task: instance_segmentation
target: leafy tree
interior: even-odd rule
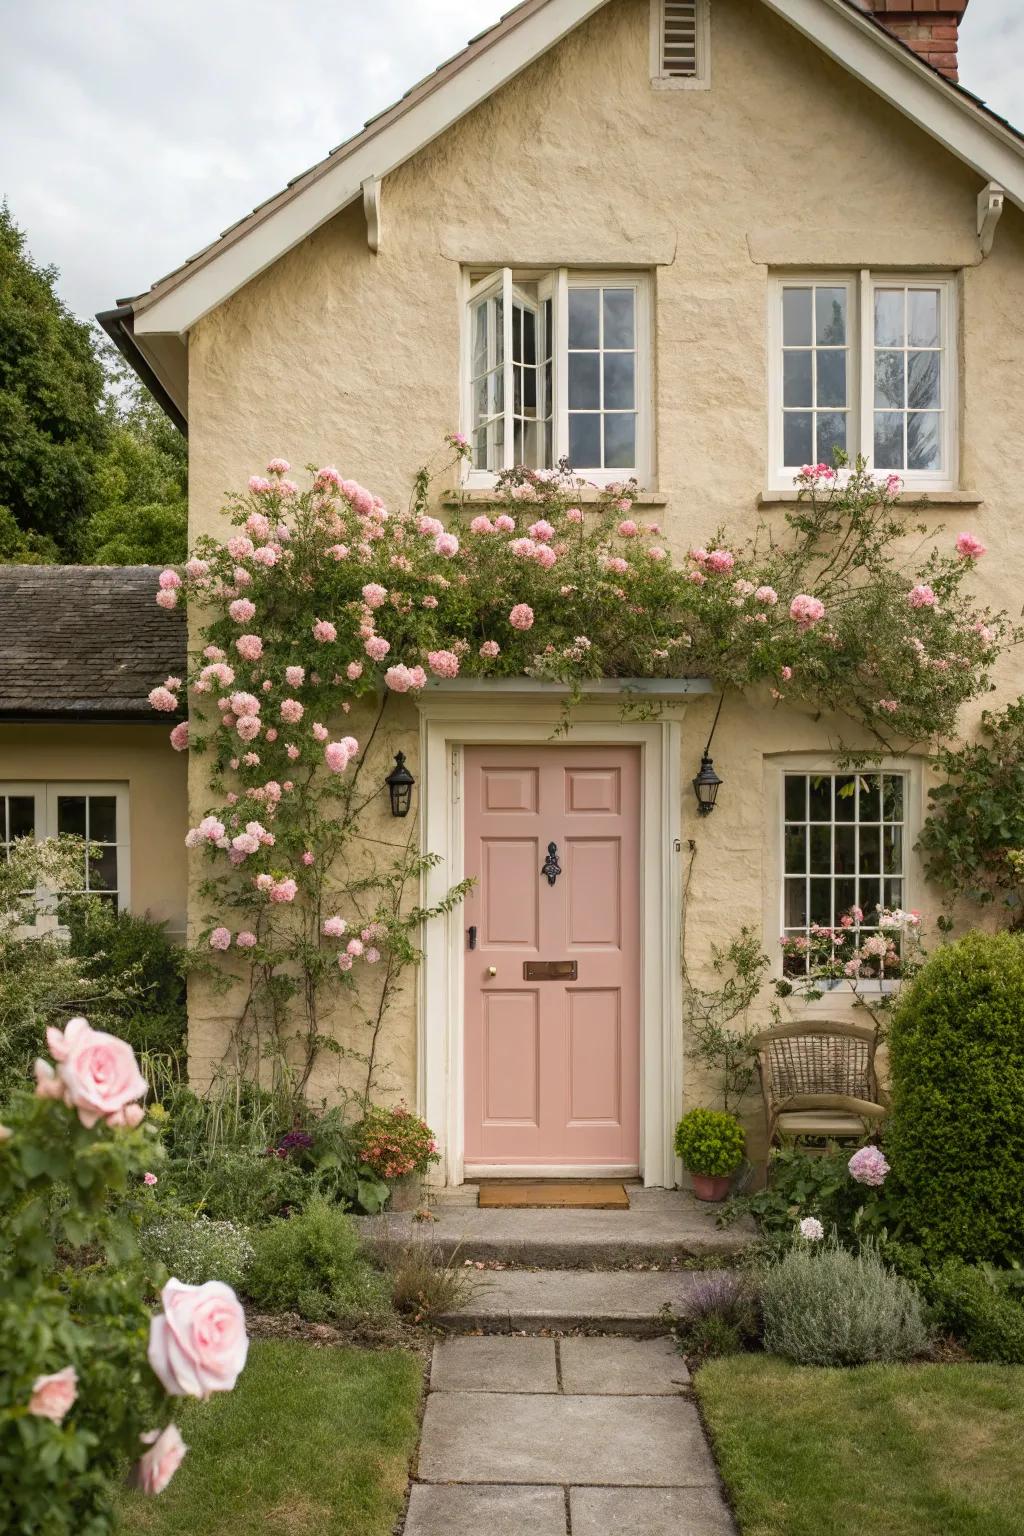
[[[78,555],[82,526],[95,505],[95,469],[109,436],[109,424],[102,409],[104,375],[89,325],[77,319],[56,293],[57,269],[35,264],[6,204],[0,205],[0,503],[23,538],[11,530],[8,518],[0,518],[0,547],[4,559],[50,559],[50,540],[64,560]]]

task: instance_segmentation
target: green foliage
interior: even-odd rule
[[[909,1232],[933,1259],[951,1255],[970,1261],[1008,1262],[1021,1255],[1024,1229],[1024,1007],[1024,935],[974,933],[934,954],[903,996],[892,1020],[890,1047],[892,1110],[885,1148],[893,1167],[894,1197]]]
[[[745,1140],[741,1125],[731,1113],[698,1107],[691,1110],[678,1122],[675,1134],[675,1151],[691,1173],[714,1176],[728,1175],[739,1167],[743,1159]]]
[[[372,1261],[385,1275],[395,1311],[417,1323],[423,1323],[451,1312],[465,1301],[472,1292],[476,1278],[474,1270],[465,1268],[458,1256],[458,1249],[447,1257],[441,1246],[421,1237],[399,1237],[384,1219],[367,1243],[367,1252]]]
[[[386,1286],[364,1257],[353,1221],[320,1196],[311,1200],[304,1211],[287,1218],[279,1218],[252,1233],[254,1252],[247,1289],[254,1302],[272,1312],[294,1311],[312,1321],[354,1322],[381,1314],[387,1307]]]
[[[1024,1365],[1024,1308],[1019,1297],[1009,1294],[990,1278],[982,1268],[969,1265],[958,1259],[946,1260],[928,1279],[925,1290],[934,1323],[938,1328],[955,1336],[977,1361]]]
[[[117,387],[107,410],[111,420],[109,444],[97,468],[95,487],[97,505],[83,532],[83,552],[89,564],[171,564],[185,560],[187,546],[187,442],[117,354],[108,348],[106,356]]]
[[[163,1394],[145,1359],[149,1320],[145,1271],[136,1258],[130,1225],[117,1208],[161,1154],[148,1127],[112,1132],[102,1124],[88,1131],[65,1104],[19,1092],[3,1111],[10,1137],[0,1142],[0,1395],[0,1484],[4,1506],[4,1530],[37,1536],[104,1536],[113,1529],[110,1506],[127,1461],[139,1455],[139,1433],[163,1422]],[[78,1376],[78,1397],[61,1425],[27,1412],[34,1379],[71,1365]]]
[[[843,1366],[906,1360],[924,1354],[929,1343],[917,1288],[888,1269],[870,1243],[854,1255],[832,1241],[813,1246],[806,1244],[794,1247],[760,1273],[759,1284],[765,1350],[806,1365]]]
[[[929,790],[930,810],[919,837],[928,876],[946,891],[951,901],[961,898],[980,904],[999,903],[1004,917],[1015,927],[1024,924],[1024,742],[1024,697],[999,712],[982,714],[977,740],[955,747],[940,747],[936,765],[946,776],[946,782]]]
[[[149,1261],[162,1265],[170,1275],[187,1284],[201,1284],[209,1280],[219,1280],[243,1292],[253,1254],[252,1244],[245,1228],[230,1220],[219,1221],[201,1217],[167,1214],[144,1222],[140,1234],[140,1248]]]
[[[760,1334],[760,1316],[757,1290],[750,1275],[739,1271],[722,1269],[699,1275],[686,1297],[685,1310],[674,1322],[674,1330],[681,1349],[692,1360],[700,1361],[738,1352],[753,1345]]]
[[[743,1214],[754,1215],[765,1238],[786,1247],[795,1237],[800,1220],[813,1216],[842,1243],[855,1246],[867,1236],[897,1236],[900,1226],[898,1213],[894,1210],[888,1182],[880,1188],[857,1183],[847,1170],[852,1149],[833,1147],[824,1152],[813,1152],[794,1146],[770,1149],[766,1189],[730,1199],[720,1218],[725,1224]]]
[[[71,901],[62,914],[69,933],[69,954],[88,963],[90,975],[99,983],[116,984],[129,995],[112,1016],[115,1033],[128,1041],[139,1056],[158,1056],[168,1061],[174,1070],[183,1072],[187,1025],[186,994],[181,948],[168,938],[165,925],[99,901]]]
[[[754,1079],[756,1065],[756,1041],[760,1028],[747,1022],[747,1011],[761,990],[770,961],[762,951],[759,938],[752,928],[744,926],[725,948],[712,945],[712,966],[722,983],[713,988],[699,988],[687,977],[685,1036],[690,1057],[706,1069],[720,1074],[723,1109],[736,1111]]]

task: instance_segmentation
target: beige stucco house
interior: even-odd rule
[[[189,435],[192,535],[218,529],[223,497],[278,452],[296,464],[331,461],[396,505],[444,433],[461,428],[475,443],[467,487],[485,503],[497,469],[521,448],[540,466],[566,455],[590,480],[639,479],[645,508],[680,555],[717,527],[778,518],[794,496],[794,470],[840,445],[901,476],[929,528],[971,529],[989,545],[984,598],[1017,613],[1024,566],[1018,519],[1024,388],[1024,139],[956,83],[956,30],[964,0],[526,0],[367,127],[155,287],[101,318]],[[612,692],[591,695],[556,749],[550,739],[559,704],[538,688],[431,688],[417,704],[399,700],[378,746],[381,776],[400,747],[415,771],[419,837],[444,858],[428,896],[470,868],[481,832],[467,807],[482,804],[502,840],[514,814],[540,817],[551,751],[561,752],[570,813],[633,819],[617,846],[623,907],[591,911],[633,949],[625,1007],[636,1018],[634,1065],[620,1067],[624,1012],[593,1010],[600,1027],[569,1040],[569,1120],[628,1128],[575,1158],[569,1142],[489,1137],[487,1119],[528,1122],[531,1105],[501,1099],[515,1063],[536,1049],[537,1018],[508,990],[505,1012],[486,997],[489,954],[467,950],[467,930],[497,925],[551,961],[523,894],[497,917],[481,895],[427,932],[425,967],[387,1028],[387,1087],[417,1103],[441,1137],[449,1181],[490,1168],[634,1170],[652,1185],[676,1181],[671,1133],[682,1106],[710,1096],[686,1055],[681,950],[693,977],[706,976],[712,945],[753,924],[775,957],[780,932],[832,919],[847,898],[935,908],[913,852],[928,781],[923,754],[880,761],[854,866],[844,862],[833,787],[837,723],[757,700],[728,700],[714,735],[713,758],[724,783],[713,815],[699,818],[692,788],[719,701],[698,678],[662,689],[660,714],[624,723]],[[552,411],[523,438],[497,428],[475,389],[498,296],[552,362]],[[230,1022],[227,1002],[197,989],[192,999],[192,1067],[202,1080],[221,1058]],[[875,399],[872,363],[880,350],[906,357],[911,394]],[[468,1051],[467,1022],[483,1010],[505,1036],[490,1067]],[[819,848],[813,863],[785,863],[783,825],[802,843],[813,823]],[[544,1098],[548,1068],[536,1053],[525,1092]],[[1019,692],[1013,655],[1001,663],[1000,697]],[[337,1091],[334,1059],[315,1086]],[[199,764],[192,765],[194,805],[204,799]],[[590,887],[606,888],[598,859]]]

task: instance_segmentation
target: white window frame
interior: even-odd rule
[[[40,842],[57,836],[58,797],[72,795],[113,797],[115,801],[117,840],[115,844],[116,854],[118,911],[128,911],[131,906],[130,805],[129,788],[126,783],[110,783],[102,781],[54,781],[0,781],[0,795],[31,797],[35,800],[35,841]],[[38,929],[57,927],[54,914],[41,911]],[[40,891],[39,900],[45,903],[48,893]]]
[[[696,73],[692,76],[678,76],[665,74],[663,62],[663,41],[665,21],[665,0],[650,0],[650,77],[652,86],[657,89],[678,90],[708,90],[711,82],[711,37],[710,0],[697,0],[696,17]]]
[[[652,391],[653,369],[650,274],[639,269],[497,268],[464,270],[460,310],[461,340],[460,410],[463,433],[471,440],[473,429],[471,387],[473,342],[470,306],[501,279],[504,323],[505,468],[512,467],[513,440],[510,430],[513,393],[511,348],[512,301],[516,287],[523,282],[538,283],[540,303],[551,297],[553,314],[553,465],[568,454],[569,433],[568,374],[568,296],[570,287],[632,287],[636,296],[636,466],[604,469],[581,467],[575,472],[598,488],[635,479],[646,489],[651,489],[653,472]],[[466,459],[461,472],[466,489],[493,489],[497,482],[496,472],[477,469]]]
[[[854,270],[808,270],[773,274],[769,280],[767,334],[768,402],[768,484],[772,490],[792,490],[800,466],[786,466],[783,457],[782,295],[786,287],[827,286],[848,288],[848,344],[850,360],[847,452],[852,462],[860,451],[874,473],[874,293],[877,288],[940,289],[942,293],[942,358],[940,395],[943,420],[942,447],[944,467],[943,471],[897,471],[907,492],[952,491],[959,487],[959,378],[960,368],[959,285],[954,274],[862,269]]]

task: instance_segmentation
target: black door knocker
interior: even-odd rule
[[[558,858],[557,844],[553,841],[547,845],[547,858],[542,866],[541,872],[547,879],[549,886],[553,887],[562,871]]]

